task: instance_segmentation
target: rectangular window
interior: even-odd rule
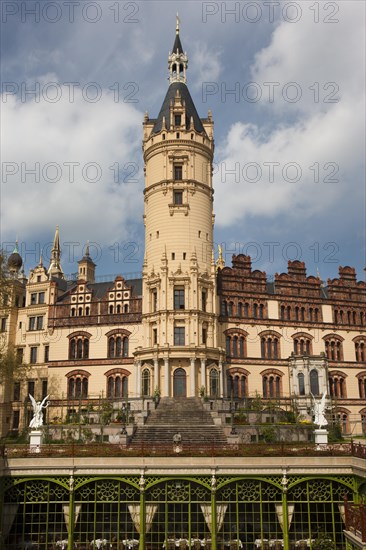
[[[20,412],[19,410],[14,410],[13,413],[13,417],[12,428],[13,430],[17,430],[19,428]]]
[[[43,399],[47,396],[48,390],[48,384],[47,380],[42,380],[42,399]]]
[[[31,347],[30,350],[30,363],[36,363],[37,361],[37,347]]]
[[[43,328],[43,316],[38,316],[37,319],[37,330],[42,330]]]
[[[34,398],[35,392],[35,381],[31,380],[28,381],[27,390],[27,396],[28,398],[29,394],[33,396]]]
[[[45,292],[40,292],[38,296],[38,303],[40,304],[44,304],[45,302]]]
[[[180,126],[181,124],[181,118],[182,118],[180,114],[176,115],[175,116],[175,126]]]
[[[202,311],[205,312],[206,312],[207,300],[207,295],[206,291],[202,291]]]
[[[176,327],[178,326],[174,327],[174,345],[181,346],[185,345],[185,328],[184,326]]]
[[[19,401],[20,399],[20,382],[14,382],[13,393],[13,400],[15,401]]]
[[[36,317],[30,317],[29,320],[29,331],[34,331],[36,328]]]
[[[158,343],[157,338],[157,330],[155,327],[153,330],[153,343],[154,345]]]
[[[174,180],[179,181],[183,179],[182,177],[183,173],[183,166],[179,164],[180,165],[176,164],[174,166]]]
[[[6,323],[7,319],[6,318],[2,318],[1,321],[0,331],[3,332],[7,331],[6,330]]]
[[[206,328],[202,328],[202,344],[206,344],[207,342],[207,330]]]
[[[185,293],[184,288],[176,287],[174,289],[174,309],[177,310],[181,309],[185,309]]]
[[[16,352],[16,356],[18,364],[21,364],[23,361],[23,348],[17,348]]]
[[[155,312],[157,311],[157,292],[158,291],[154,290],[152,292],[152,311]]]
[[[46,345],[44,348],[44,361],[46,364],[49,360],[49,345]]]
[[[182,205],[183,203],[183,192],[181,191],[174,191],[174,205]]]
[[[32,293],[31,296],[31,305],[33,305],[37,304],[37,293]]]

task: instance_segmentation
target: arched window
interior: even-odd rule
[[[113,305],[109,305],[109,314],[113,314],[114,312],[114,307]]]
[[[228,305],[228,316],[233,316],[233,303],[231,300]]]
[[[118,331],[111,331],[114,333],[108,339],[108,358],[128,357],[129,347],[128,336],[121,335]]]
[[[308,335],[304,333],[298,333],[294,335],[293,334],[294,344],[294,354],[297,355],[311,355],[312,351],[312,347],[311,336]]]
[[[244,317],[249,317],[249,303],[245,303],[244,306]]]
[[[106,378],[107,394],[107,398],[119,398],[128,397],[128,380],[129,372],[123,369],[117,369],[112,369],[105,373]]]
[[[227,304],[226,300],[222,300],[221,303],[221,315],[223,316],[227,316],[228,313],[227,308]]]
[[[261,373],[262,377],[262,381],[263,395],[264,398],[277,398],[281,397],[282,391],[282,379],[283,373],[274,368],[270,370],[266,370]]]
[[[217,369],[213,367],[210,371],[209,378],[209,384],[210,384],[209,388],[210,392],[210,396],[215,398],[219,397],[220,393],[219,386],[219,373]]]
[[[325,346],[325,351],[326,355],[329,360],[343,360],[342,338],[336,335],[330,335],[325,337],[324,336]]]
[[[366,350],[365,341],[362,337],[358,337],[354,339],[355,347],[355,357],[357,362],[365,362],[366,358]]]
[[[319,387],[319,379],[318,372],[315,368],[310,371],[310,391],[314,396],[318,396],[320,394]]]
[[[254,303],[253,306],[253,317],[256,318],[258,317],[258,304]]]
[[[359,391],[359,397],[365,399],[366,397],[366,371],[360,372],[362,373],[357,374],[358,383]]]
[[[347,398],[346,387],[346,375],[339,371],[331,371],[329,374],[329,387],[331,396],[337,398]]]
[[[303,372],[298,374],[298,379],[299,395],[305,395],[305,381]]]
[[[237,313],[238,317],[242,317],[243,315],[243,305],[240,301],[238,304],[238,308]]]
[[[144,368],[142,372],[142,379],[141,377],[142,384],[142,394],[145,398],[151,395],[151,388],[150,390],[151,382],[150,384],[151,378],[150,371],[148,368]]]
[[[346,409],[341,408],[337,408],[337,413],[333,415],[333,421],[339,424],[340,428],[341,428],[342,434],[346,434],[350,433],[349,416],[350,412]]]
[[[246,357],[246,339],[247,333],[241,329],[237,329],[233,328],[226,331],[225,343],[226,345],[226,353],[227,357],[242,358]]]
[[[248,371],[242,368],[235,368],[229,370],[227,374],[227,387],[228,397],[238,398],[242,398],[248,396]]]
[[[81,332],[75,333],[69,336],[69,360],[74,360],[89,359],[89,339],[91,335],[85,332]]]
[[[68,379],[67,386],[67,394],[69,399],[84,399],[88,397],[88,380],[90,373],[83,371],[72,371],[66,375]]]
[[[361,424],[362,432],[365,436],[366,434],[366,409],[362,409],[360,412],[361,416]]]
[[[262,358],[269,359],[276,359],[280,358],[280,354],[279,339],[280,335],[274,332],[266,332],[261,334],[261,354]]]
[[[125,304],[124,307],[124,312],[126,315],[129,311],[129,307],[128,304]]]

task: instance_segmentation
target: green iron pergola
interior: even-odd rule
[[[281,541],[285,550],[290,550],[299,540],[308,539],[310,546],[320,531],[325,531],[338,549],[346,547],[343,534],[344,525],[343,504],[346,494],[349,501],[358,502],[360,481],[356,476],[346,475],[325,477],[290,475],[256,476],[224,475],[170,476],[142,475],[98,476],[11,477],[2,479],[2,549],[14,550],[31,543],[40,550],[57,550],[63,546],[69,550],[91,550],[94,541],[108,541],[106,548],[117,550],[128,547],[127,540],[139,550],[169,548],[167,541],[205,539],[207,548],[215,550],[235,547],[241,544],[243,548],[266,548],[266,540]]]

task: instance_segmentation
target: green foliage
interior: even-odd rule
[[[332,536],[328,534],[325,532],[319,532],[317,536],[312,544],[312,549],[315,550],[335,550],[336,546],[334,542],[332,540]]]
[[[105,425],[111,422],[113,411],[113,405],[109,402],[104,402],[102,405],[100,415],[100,423],[104,425]]]
[[[276,436],[276,430],[274,426],[272,425],[268,425],[261,428],[261,433],[265,442],[268,443],[272,443],[276,442],[277,437]]]
[[[343,439],[342,431],[340,423],[336,422],[331,426],[329,427],[328,434],[328,440],[330,443],[340,441],[344,440]]]
[[[0,382],[11,382],[24,380],[31,369],[30,365],[22,362],[18,356],[14,347],[9,347],[8,349],[2,352],[0,349]]]

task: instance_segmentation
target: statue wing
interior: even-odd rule
[[[45,405],[45,404],[49,397],[49,395],[48,395],[42,400],[41,405],[41,410]]]
[[[37,406],[36,402],[34,398],[30,393],[29,396],[29,397],[31,401],[34,412],[36,410]]]

